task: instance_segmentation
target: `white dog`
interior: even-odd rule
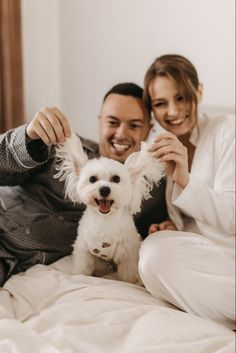
[[[139,282],[138,267],[138,258],[141,238],[136,229],[132,215],[140,211],[142,200],[150,198],[150,192],[153,186],[153,182],[157,185],[163,174],[163,167],[147,150],[147,145],[143,143],[141,151],[131,154],[124,164],[108,158],[103,157],[89,160],[83,149],[79,138],[74,133],[65,143],[58,145],[56,149],[58,161],[56,168],[58,172],[54,177],[65,181],[65,196],[69,198],[75,203],[80,202],[84,203],[87,207],[79,223],[78,236],[74,244],[72,256],[72,273],[77,274],[91,275],[96,273],[96,264],[102,261],[95,260],[99,258],[108,262],[113,261],[117,266],[118,279],[133,283]]]

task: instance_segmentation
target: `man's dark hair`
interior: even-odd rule
[[[105,95],[103,101],[104,102],[109,95],[112,94],[118,94],[126,96],[129,96],[140,99],[142,100],[143,96],[143,90],[141,87],[134,83],[130,82],[126,83],[121,83],[117,84],[110,89]]]

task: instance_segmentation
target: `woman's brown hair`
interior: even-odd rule
[[[152,103],[151,98],[149,92],[149,87],[152,80],[159,76],[165,76],[170,78],[174,80],[180,92],[191,105],[194,103],[197,104],[197,100],[198,101],[196,92],[198,88],[199,84],[198,75],[196,70],[192,63],[187,59],[180,55],[173,54],[169,54],[158,57],[151,65],[148,69],[145,76],[144,81],[144,92],[143,96],[145,105],[149,112],[149,114],[152,110]]]

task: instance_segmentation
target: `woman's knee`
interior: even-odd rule
[[[145,239],[140,249],[139,264],[139,269],[142,274],[148,273],[149,274],[154,272],[158,272],[159,274],[163,271],[170,266],[170,262],[172,250],[171,239],[175,235],[176,231],[159,231],[158,233],[154,233]]]

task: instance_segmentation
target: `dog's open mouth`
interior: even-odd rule
[[[111,209],[111,207],[114,202],[113,200],[103,199],[95,199],[95,201],[99,207],[99,211],[104,214],[109,213]]]

